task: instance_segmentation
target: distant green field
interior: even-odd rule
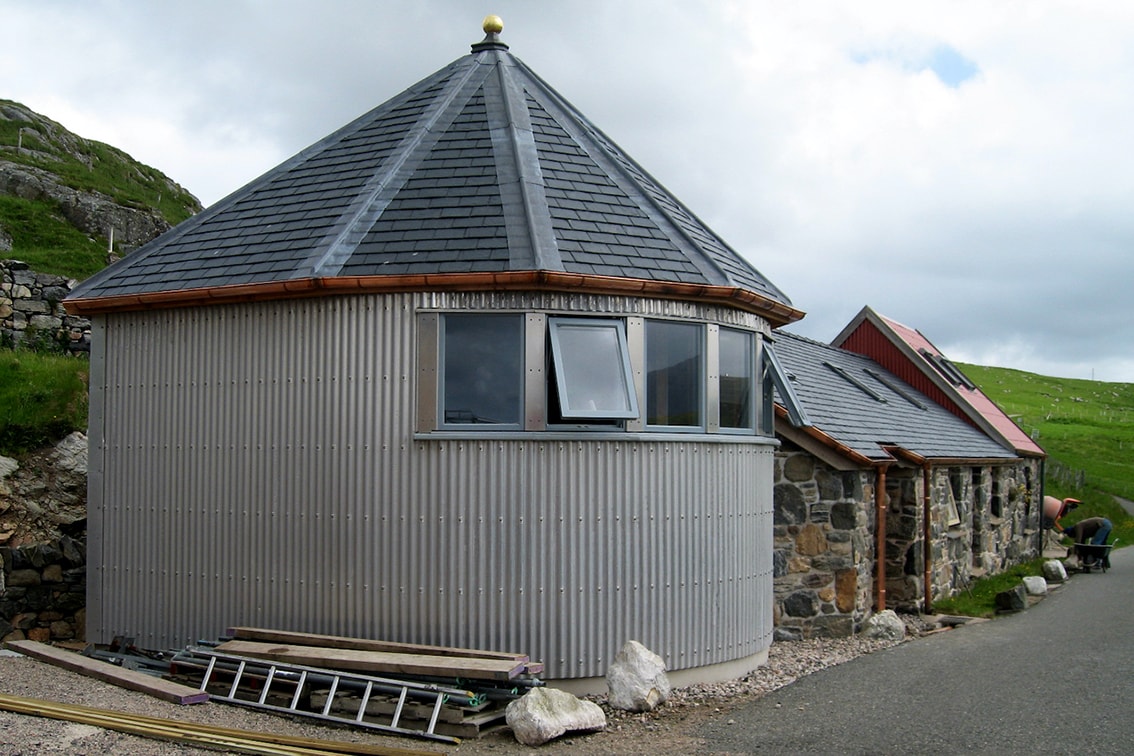
[[[1082,500],[1085,504],[1064,520],[1068,525],[1088,516],[1106,516],[1115,523],[1115,534],[1122,546],[1134,543],[1134,519],[1112,499],[1115,495],[1134,502],[1134,384],[1101,382],[1050,377],[1004,368],[958,365],[969,377],[1048,453],[1045,477],[1046,492],[1060,498],[1071,496]]]

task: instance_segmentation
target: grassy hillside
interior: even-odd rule
[[[1134,384],[1112,383],[1048,377],[1011,369],[959,364],[962,371],[1043,447],[1049,456],[1045,476],[1047,493],[1058,497],[1075,496],[1086,504],[1065,520],[1069,524],[1085,517],[1097,515],[1109,517],[1116,525],[1115,535],[1125,544],[1134,543],[1134,519],[1112,500],[1115,495],[1134,502]]]
[[[97,192],[121,206],[141,210],[156,210],[171,225],[175,225],[200,210],[200,204],[191,194],[159,171],[136,161],[120,150],[102,143],[77,136],[57,123],[30,111],[18,103],[0,98],[0,161],[45,172],[60,185],[84,192]],[[82,232],[66,220],[53,201],[0,194],[0,225],[11,237],[13,250],[36,271],[83,279],[105,267],[108,239]]]

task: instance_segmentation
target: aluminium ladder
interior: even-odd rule
[[[209,693],[211,699],[270,711],[307,717],[385,732],[436,740],[456,744],[460,742],[459,738],[437,733],[436,728],[443,704],[450,699],[461,705],[476,706],[484,703],[484,697],[472,691],[421,683],[226,654],[205,648],[195,647],[179,651],[171,661],[173,665],[205,668],[199,690]],[[426,730],[401,726],[400,722],[405,704],[410,697],[432,701],[432,711]],[[388,725],[364,720],[372,696],[375,692],[397,696],[397,701]],[[360,691],[360,704],[354,717],[332,713],[332,707],[340,690]],[[299,707],[303,693],[312,686],[327,689],[326,699],[319,712]],[[287,705],[267,703],[272,685],[277,682],[294,687]],[[213,693],[206,690],[214,676],[222,674],[232,678],[226,693]],[[237,695],[243,682],[246,688],[257,685],[261,677],[264,683],[254,698],[242,698]]]

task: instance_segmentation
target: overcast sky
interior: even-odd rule
[[[791,331],[830,341],[864,305],[919,330],[954,360],[1078,378],[1134,383],[1134,4],[1127,0],[1006,0],[970,2],[790,2],[682,0],[405,0],[0,0],[0,98],[16,100],[83,136],[111,144],[169,175],[208,206],[304,148],[468,52],[488,12],[504,18],[503,42],[808,313]]]

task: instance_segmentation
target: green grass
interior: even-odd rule
[[[155,169],[137,162],[124,152],[108,145],[74,135],[49,119],[37,120],[0,120],[0,159],[51,173],[59,184],[80,191],[101,193],[121,206],[144,210],[155,209],[173,226],[202,209],[198,201],[188,192]],[[7,255],[27,263],[35,271],[83,279],[99,271],[106,263],[107,239],[103,234],[88,235],[76,229],[66,220],[55,202],[48,199],[26,199],[4,196],[0,198],[0,224],[13,238],[12,250]],[[0,99],[0,105],[24,107],[11,101]]]
[[[107,242],[90,238],[66,221],[51,203],[20,198],[8,195],[0,195],[0,224],[13,239],[13,255],[30,266],[31,270],[81,279],[88,277],[105,267],[107,254]]]
[[[950,598],[934,602],[933,609],[936,613],[980,617],[993,617],[996,613],[995,598],[997,594],[1010,589],[1021,583],[1025,576],[1041,576],[1044,559],[1038,559],[1030,562],[1015,566],[1001,573],[983,578],[975,582],[967,589]]]
[[[1086,517],[1105,516],[1116,525],[1112,537],[1122,545],[1134,544],[1134,519],[1114,499],[1115,495],[1134,502],[1134,384],[1101,382],[1049,377],[1011,369],[960,365],[963,371],[1049,454],[1045,470],[1045,492],[1058,498],[1075,497],[1085,503],[1062,521],[1068,526]]]
[[[86,431],[87,417],[88,363],[85,359],[20,350],[0,349],[0,454],[11,456],[50,445],[75,430]]]

